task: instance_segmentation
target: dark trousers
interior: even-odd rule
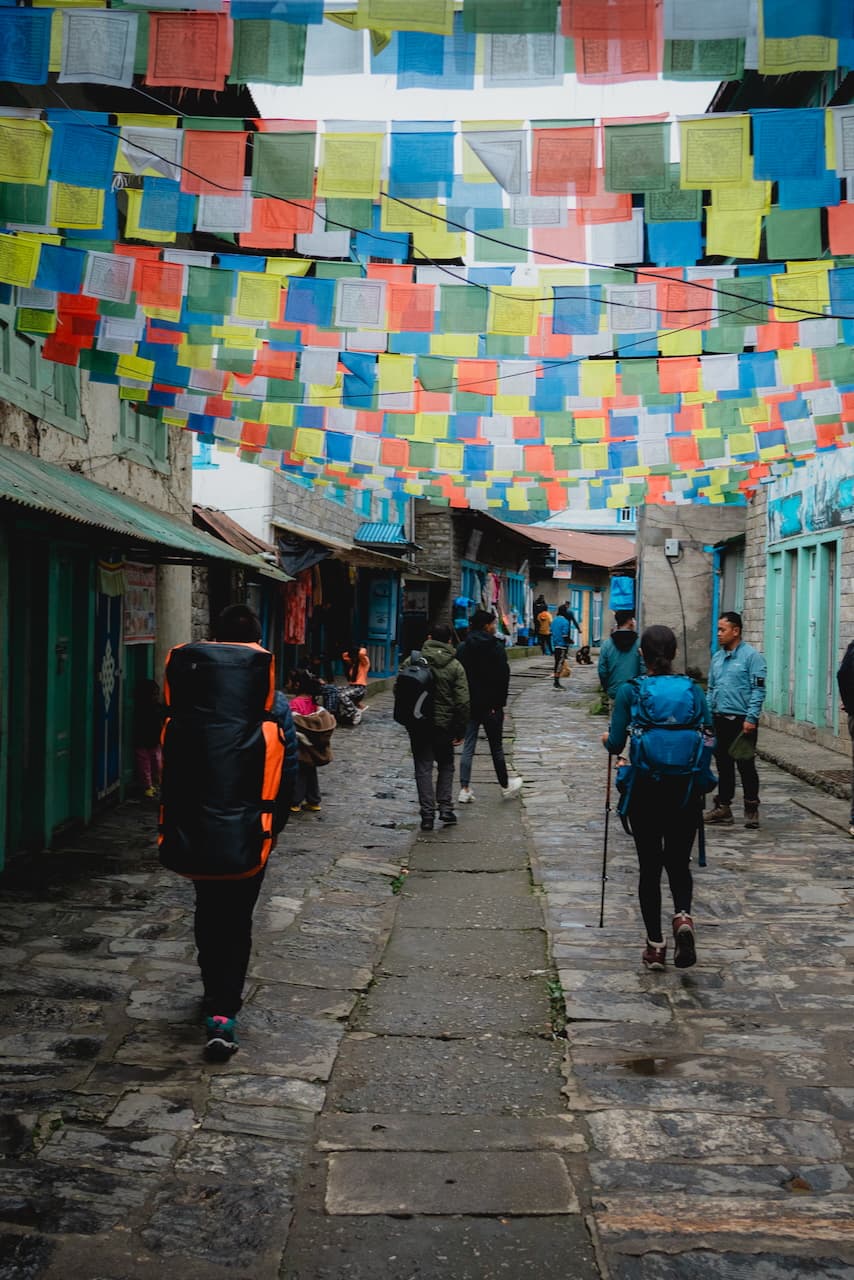
[[[194,880],[196,899],[194,925],[199,967],[201,971],[204,993],[203,1007],[206,1013],[234,1017],[241,1007],[243,989],[250,956],[252,939],[252,916],[264,876],[264,869],[253,876],[238,880]]]
[[[470,785],[472,766],[480,727],[482,723],[486,734],[496,775],[501,787],[506,788],[508,784],[508,774],[503,747],[503,734],[504,712],[502,708],[474,714],[468,722],[461,755],[460,770],[460,783],[463,788]]]
[[[554,682],[556,686],[559,682],[559,678],[562,665],[568,654],[568,646],[557,646],[554,650]]]
[[[684,805],[685,780],[676,779],[660,783],[648,782],[635,778],[629,809],[630,822],[636,846],[640,871],[638,892],[641,911],[649,940],[658,943],[663,937],[661,926],[661,870],[667,873],[675,913],[691,911],[693,883],[690,867],[690,855],[700,819],[700,801],[692,795]]]
[[[454,748],[451,733],[433,729],[426,732],[410,732],[410,738],[421,817],[424,821],[433,819],[437,808],[440,814],[453,811]],[[434,764],[437,769],[435,790],[433,776]]]
[[[537,637],[543,656],[550,655],[552,652],[552,643],[550,634],[545,634],[539,633]]]
[[[850,819],[851,825],[854,825],[854,714],[849,714],[847,718],[849,733],[851,737],[852,745],[852,797]]]
[[[726,716],[714,715],[714,729],[717,741],[715,757],[719,780],[718,789],[719,804],[731,805],[735,792],[735,768],[737,764],[742,786],[745,806],[759,804],[759,780],[754,759],[734,761],[727,751],[742,730],[745,717],[740,715],[732,719]],[[757,739],[758,729],[752,733],[754,744]]]
[[[321,804],[321,798],[319,788],[317,766],[300,761],[298,765],[298,773],[292,802],[293,806],[301,805],[304,801],[310,804]]]

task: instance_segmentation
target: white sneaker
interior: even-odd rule
[[[517,776],[509,779],[507,787],[501,789],[501,793],[504,798],[510,798],[518,793],[521,789],[523,785],[523,779]]]
[[[461,787],[458,797],[458,804],[468,804],[474,802],[475,796],[472,790],[468,787]]]

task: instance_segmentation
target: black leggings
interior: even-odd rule
[[[199,965],[203,981],[205,1013],[234,1017],[241,1007],[244,982],[249,962],[252,940],[252,916],[264,876],[264,868],[257,875],[237,880],[194,880],[196,899],[194,926]]]
[[[670,780],[659,783],[647,782],[636,778],[633,786],[629,816],[637,851],[640,871],[638,892],[641,910],[649,941],[660,942],[663,936],[661,926],[661,872],[666,870],[675,913],[691,911],[693,882],[690,867],[690,855],[700,818],[700,801],[693,797],[683,804],[685,793],[685,780]]]

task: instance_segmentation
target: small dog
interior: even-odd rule
[[[592,661],[589,645],[585,645],[578,648],[575,654],[575,660],[578,665],[592,665]]]

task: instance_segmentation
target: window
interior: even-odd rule
[[[116,438],[116,453],[160,471],[168,470],[168,426],[157,416],[157,410],[144,405],[122,400],[120,404],[118,432]]]
[[[636,509],[633,507],[625,507],[617,510],[617,524],[634,524],[636,521]]]
[[[15,327],[16,312],[14,306],[0,306],[0,396],[51,424],[78,436],[86,436],[86,425],[80,409],[79,374],[77,368],[54,363],[41,357],[43,339],[39,336],[18,331]]]

